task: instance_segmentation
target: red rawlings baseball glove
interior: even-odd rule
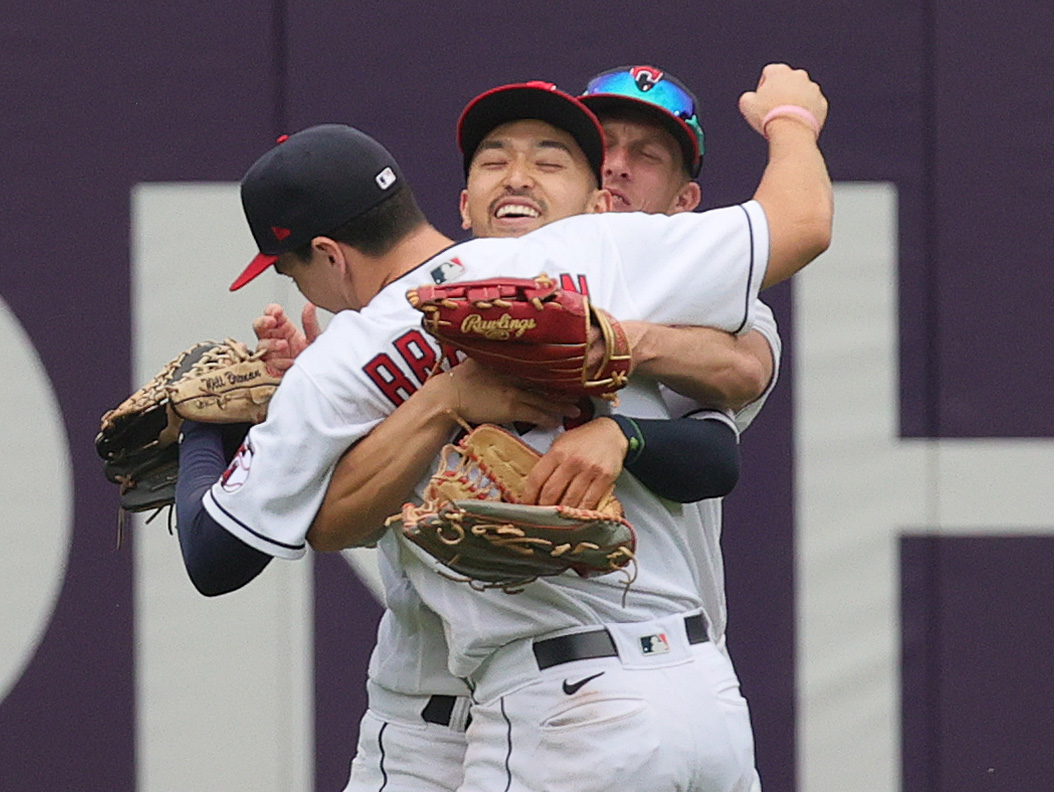
[[[609,398],[626,384],[631,368],[630,345],[620,324],[606,312],[593,306],[583,294],[560,288],[554,280],[543,274],[531,279],[502,278],[437,285],[425,285],[406,293],[411,304],[424,313],[423,328],[447,347],[453,347],[487,365],[553,391]],[[603,351],[598,355],[590,355],[591,330],[597,327]]]

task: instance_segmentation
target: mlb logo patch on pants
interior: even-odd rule
[[[662,654],[670,652],[670,646],[665,633],[661,633],[647,636],[643,636],[639,639],[642,653],[645,655]]]

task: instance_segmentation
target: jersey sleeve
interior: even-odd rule
[[[641,316],[656,323],[705,325],[737,333],[749,328],[754,320],[754,307],[767,268],[769,245],[767,220],[759,203],[752,202],[698,213],[683,213],[671,216],[635,214],[606,216],[607,229],[613,240],[617,259],[625,285]]]
[[[284,559],[297,559],[306,553],[306,533],[324,497],[336,461],[352,445],[367,434],[385,417],[365,392],[358,400],[335,398],[331,381],[317,382],[310,366],[298,362],[286,374],[269,405],[267,421],[253,427],[229,467],[203,498],[204,507],[216,522],[247,544],[267,554]],[[319,361],[328,353],[323,349],[308,348],[314,359]]]
[[[718,413],[726,423],[734,425],[738,434],[743,432],[752,422],[764,405],[777,383],[781,358],[782,346],[774,314],[768,305],[758,300],[753,308],[754,322],[750,329],[758,331],[767,341],[773,357],[773,373],[766,387],[759,397],[733,414],[724,412]],[[671,416],[686,416],[713,418],[716,414],[708,407],[661,384],[661,392]]]
[[[782,353],[782,344],[775,317],[770,307],[759,300],[755,306],[755,320],[752,328],[760,333],[767,341],[773,357],[773,371],[769,382],[762,394],[752,402],[748,404],[735,413],[734,419],[739,432],[745,431],[763,407],[776,385],[778,378]]]

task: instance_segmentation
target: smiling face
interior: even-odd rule
[[[638,211],[669,214],[692,210],[699,204],[701,196],[698,184],[689,179],[683,165],[680,146],[671,134],[663,127],[642,117],[620,116],[601,117],[607,144],[603,171],[605,188],[612,193],[613,211]]]
[[[610,208],[610,195],[597,187],[595,178],[581,149],[570,134],[540,120],[527,119],[510,122],[497,127],[486,136],[477,149],[470,166],[466,186],[460,197],[462,227],[480,237],[512,237],[519,236],[556,220],[583,213],[606,211]]]

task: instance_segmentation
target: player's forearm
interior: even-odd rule
[[[833,217],[833,189],[823,156],[817,145],[815,133],[810,127],[793,118],[780,117],[772,120],[767,127],[769,135],[769,161],[754,197],[764,208],[768,222],[770,237],[769,262],[762,288],[767,288],[787,279],[827,249],[830,243]]]
[[[332,551],[372,543],[383,532],[385,520],[398,512],[412,496],[414,486],[432,469],[436,456],[457,426],[457,420],[438,388],[425,387],[419,390],[350,450],[338,461],[323,502],[307,534],[308,543],[317,551]]]
[[[712,328],[698,327],[670,327],[641,322],[624,322],[624,326],[633,340],[633,359],[636,373],[659,381],[676,391],[704,405],[720,409],[737,410],[759,397],[771,379],[773,366],[771,352],[764,337],[755,331],[739,337]]]
[[[731,492],[739,478],[740,463],[738,441],[733,429],[719,420],[686,418],[678,419],[640,419],[617,415],[612,418],[630,441],[623,467],[653,492],[662,497],[683,503],[724,496]]]
[[[642,419],[617,414],[596,418],[559,435],[528,474],[523,494],[525,503],[544,505],[560,504],[574,508],[595,509],[624,469],[637,478],[657,496],[684,503],[726,495],[734,487],[739,475],[738,439],[734,430],[722,421],[708,418]]]

